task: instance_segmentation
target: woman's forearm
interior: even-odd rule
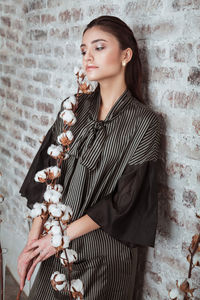
[[[31,229],[28,236],[28,243],[29,243],[33,240],[38,239],[42,231],[43,227],[43,223],[41,217],[37,217],[33,220]]]
[[[70,240],[73,240],[81,236],[97,229],[101,227],[95,222],[94,222],[87,214],[75,221],[70,224],[69,225],[65,233],[68,237],[69,235]]]

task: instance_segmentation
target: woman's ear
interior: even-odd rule
[[[123,50],[122,59],[122,61],[126,63],[126,64],[131,60],[133,53],[133,52],[131,48],[126,48],[128,49]]]

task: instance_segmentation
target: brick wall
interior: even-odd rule
[[[0,30],[0,62],[1,82],[0,91],[1,101],[0,124],[0,137],[1,143],[0,170],[3,174],[0,191],[6,197],[2,213],[4,219],[2,234],[3,245],[8,248],[7,263],[13,274],[17,279],[16,258],[26,241],[28,226],[24,216],[27,211],[25,199],[19,197],[18,191],[32,160],[40,145],[39,141],[53,123],[62,99],[77,88],[73,72],[74,66],[81,63],[81,57],[79,47],[81,40],[81,34],[87,23],[95,17],[104,14],[116,15],[123,19],[133,30],[139,46],[144,72],[144,93],[152,105],[163,117],[162,158],[160,169],[159,196],[159,222],[155,249],[140,250],[140,256],[143,261],[139,267],[135,299],[155,300],[168,299],[168,291],[175,286],[176,279],[186,277],[188,272],[187,251],[192,235],[200,231],[200,225],[195,216],[195,210],[199,208],[200,194],[200,44],[199,36],[200,28],[200,2],[195,0],[117,1],[84,1],[44,0],[38,1],[0,0],[1,21]],[[199,274],[197,269],[194,273],[194,280],[198,282]],[[26,292],[30,288],[26,285]]]

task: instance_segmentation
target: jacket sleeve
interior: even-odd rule
[[[50,145],[55,143],[57,138],[58,132],[62,132],[62,126],[63,126],[59,116],[63,108],[63,102],[66,100],[62,100],[61,106],[56,119],[54,123],[48,131],[39,149],[34,158],[29,170],[19,191],[22,197],[28,198],[27,199],[27,205],[31,210],[32,208],[34,203],[37,202],[43,202],[43,195],[46,189],[46,184],[44,183],[35,182],[34,177],[36,173],[37,172],[51,166],[55,166],[57,162],[57,161],[47,154],[47,150]]]
[[[50,145],[54,142],[53,137],[54,124],[49,130],[46,135],[31,165],[29,170],[19,191],[22,197],[26,197],[27,199],[27,206],[32,209],[34,203],[37,202],[43,202],[43,195],[45,191],[46,187],[47,186],[43,183],[35,182],[34,177],[36,173],[37,172],[45,168],[56,165],[56,160],[47,154],[47,150]]]
[[[102,229],[116,239],[130,247],[143,246],[150,246],[154,248],[157,223],[157,171],[158,161],[148,161],[137,166],[129,165],[126,167],[116,186],[115,190],[110,194],[103,198],[96,204],[88,209],[86,212]]]

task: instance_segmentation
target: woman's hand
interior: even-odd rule
[[[27,248],[27,250],[30,256],[30,261],[31,259],[32,263],[28,269],[27,278],[27,280],[30,280],[33,273],[37,264],[40,262],[45,260],[53,255],[57,254],[56,253],[56,249],[51,245],[51,234],[47,234],[46,236],[39,239],[30,244]]]
[[[25,283],[26,276],[33,262],[30,258],[30,251],[28,251],[29,248],[31,244],[35,242],[38,239],[35,239],[31,241],[27,243],[27,244],[21,253],[18,258],[18,268],[17,266],[19,276],[20,278],[20,290],[23,290]]]

